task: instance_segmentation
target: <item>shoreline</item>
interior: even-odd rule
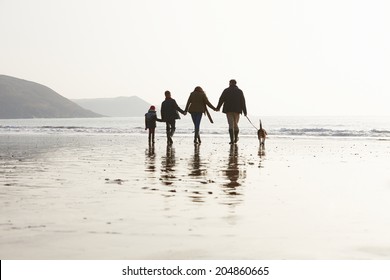
[[[157,137],[154,149],[147,146],[147,135],[53,135],[40,136],[0,135],[1,168],[4,178],[0,180],[1,191],[0,200],[3,215],[0,219],[0,259],[386,259],[390,258],[390,244],[387,237],[390,233],[390,213],[387,198],[390,193],[390,176],[387,171],[390,146],[388,141],[357,141],[346,139],[297,139],[269,138],[265,150],[261,150],[255,137],[242,137],[237,145],[228,145],[228,137],[203,136],[201,145],[194,146],[191,136],[175,135],[173,147],[167,147],[164,137]]]

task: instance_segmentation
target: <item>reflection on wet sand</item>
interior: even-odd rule
[[[154,142],[153,144],[149,144],[148,150],[147,148],[145,151],[146,158],[145,163],[146,167],[145,170],[149,172],[155,172],[156,170],[156,160],[155,149]]]
[[[207,202],[228,205],[236,205],[243,202],[243,187],[246,176],[246,171],[245,158],[239,155],[239,149],[237,145],[230,145],[227,157],[217,155],[222,165],[217,165],[209,166],[210,154],[206,155],[202,154],[202,146],[198,144],[194,146],[192,154],[187,154],[187,160],[177,159],[175,148],[171,145],[167,145],[165,153],[160,158],[161,162],[160,171],[157,178],[163,186],[169,186],[169,188],[162,188],[154,187],[150,190],[159,191],[165,197],[171,197],[175,196],[180,197],[184,196],[190,199],[191,202],[199,203],[203,203]],[[145,152],[146,157],[145,164],[145,170],[148,172],[157,172],[156,161],[159,157],[155,154],[154,147],[150,146]],[[187,165],[183,165],[186,161]]]
[[[203,175],[205,175],[204,174],[206,170],[201,161],[200,154],[200,146],[201,145],[198,144],[194,145],[194,152],[193,156],[190,161],[190,171],[189,176],[197,177]]]
[[[175,178],[176,180],[175,171],[176,160],[175,155],[175,148],[171,145],[167,145],[166,150],[166,155],[162,157],[161,168],[161,178],[162,182],[166,185],[169,185],[173,184],[174,180]]]
[[[259,161],[258,167],[261,168],[263,167],[262,162],[263,164],[263,160],[264,160],[266,155],[265,148],[263,145],[259,145],[258,155],[260,160]]]
[[[145,145],[146,135],[68,135],[0,135],[0,209],[0,259],[192,259],[299,259],[303,258],[358,259],[388,259],[390,255],[388,246],[389,226],[383,222],[390,219],[388,204],[389,191],[387,170],[390,147],[386,141],[327,140],[307,139],[277,139],[265,149],[259,149],[257,139],[244,138],[238,146],[227,146],[226,136],[206,138],[200,147],[194,147],[190,136],[178,137],[174,147],[166,147],[164,139],[156,142],[155,150]],[[334,185],[329,185],[326,180],[329,174],[338,179]],[[356,191],[351,195],[351,180]],[[258,163],[267,168],[257,168]]]
[[[266,153],[265,152],[265,147],[263,145],[259,145],[259,146],[258,154],[260,158],[261,160],[264,156],[265,158]]]
[[[26,187],[30,188],[55,187],[62,185],[64,179],[57,179],[53,182],[46,174],[53,166],[55,161],[60,161],[64,157],[90,145],[85,139],[75,139],[71,137],[62,137],[43,135],[0,135],[0,184],[9,187]],[[74,173],[76,174],[83,171],[74,168]],[[78,162],[71,162],[76,166]]]
[[[238,145],[231,145],[230,147],[228,161],[228,166],[223,172],[226,177],[229,181],[223,185],[223,190],[225,194],[234,199],[233,200],[229,200],[228,204],[237,204],[242,201],[237,196],[243,195],[241,187],[243,183],[246,176],[246,171],[239,168],[238,158],[239,160]]]
[[[230,148],[228,160],[228,165],[227,169],[224,170],[226,177],[230,181],[223,185],[229,188],[234,189],[237,187],[241,186],[241,184],[239,181],[239,179],[244,177],[242,171],[241,173],[238,167],[238,157],[239,157],[238,153],[238,149],[237,145],[231,145]]]
[[[190,160],[189,167],[189,173],[190,181],[193,182],[194,190],[189,191],[189,198],[194,202],[205,202],[205,197],[212,194],[211,190],[206,191],[200,186],[209,184],[206,177],[207,170],[205,164],[201,159],[200,152],[200,145],[195,143],[193,155]]]

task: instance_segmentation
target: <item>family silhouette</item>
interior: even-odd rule
[[[154,144],[156,123],[158,121],[166,123],[166,127],[167,145],[173,145],[173,138],[176,128],[176,120],[180,118],[179,112],[184,115],[190,112],[194,127],[194,144],[201,144],[200,131],[200,126],[203,114],[207,115],[211,123],[214,123],[207,108],[208,107],[218,112],[222,106],[222,112],[226,115],[229,129],[228,130],[230,138],[229,144],[234,144],[238,142],[239,138],[239,128],[238,124],[242,113],[247,117],[247,112],[245,98],[242,90],[238,88],[236,80],[233,79],[229,81],[229,87],[223,90],[216,107],[210,103],[204,90],[198,85],[190,94],[184,110],[179,107],[175,99],[173,99],[170,91],[165,91],[165,99],[161,105],[161,120],[157,116],[155,106],[151,106],[145,116],[145,130],[149,130],[148,140],[150,145]]]

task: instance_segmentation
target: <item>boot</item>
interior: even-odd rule
[[[238,135],[239,133],[239,129],[238,129],[234,131],[234,143],[237,143],[239,139]]]
[[[169,132],[168,130],[167,133],[168,144],[172,145],[173,144],[173,140],[172,138],[175,132],[175,128],[171,128]]]
[[[233,130],[231,129],[229,129],[230,141],[229,145],[230,144],[234,144],[234,139]]]
[[[194,138],[194,142],[195,144],[200,143],[201,143],[200,137],[199,134],[199,130],[195,130]]]
[[[173,137],[173,136],[175,132],[175,128],[171,128],[170,136]]]
[[[167,144],[169,145],[173,144],[173,139],[172,141],[171,133],[167,132]]]

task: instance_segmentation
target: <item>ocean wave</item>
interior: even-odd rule
[[[362,138],[385,139],[390,138],[390,120],[385,118],[367,118],[357,117],[353,118],[319,117],[314,118],[310,117],[269,117],[268,119],[264,119],[263,124],[270,137],[329,137],[336,138],[349,137]],[[88,119],[35,119],[13,120],[0,120],[0,134],[15,133],[68,134],[146,134],[144,126],[144,118],[110,118]],[[202,122],[201,127],[201,133],[204,135],[219,136],[228,134],[228,129],[226,119],[221,117],[212,124],[207,121]],[[177,121],[176,134],[187,135],[193,135],[194,131],[192,122],[190,118]],[[239,125],[240,127],[240,135],[247,136],[257,137],[257,129],[248,122],[242,120]],[[157,123],[156,134],[165,135],[165,124]]]
[[[359,130],[350,130],[342,129],[344,130],[336,129],[314,128],[289,129],[285,128],[282,128],[277,131],[275,131],[276,134],[296,136],[311,136],[334,137],[369,137],[374,135],[373,130],[369,131]]]
[[[390,135],[390,130],[382,130],[372,129],[370,132],[374,134],[385,134]]]
[[[70,133],[79,134],[141,134],[145,133],[145,129],[142,127],[130,127],[126,128],[118,127],[105,127],[83,126],[0,126],[0,133],[46,133],[50,134],[57,133],[62,133],[66,134]],[[268,131],[268,135],[272,137],[347,137],[390,138],[390,130],[385,130],[374,129],[366,130],[336,129],[322,128],[273,128]],[[227,134],[226,129],[204,129],[200,132],[205,135],[223,135]],[[177,128],[176,134],[193,134],[193,129],[191,128]],[[239,130],[241,135],[256,135],[256,131],[247,128]],[[165,134],[165,128],[158,128],[156,132],[158,134]]]

